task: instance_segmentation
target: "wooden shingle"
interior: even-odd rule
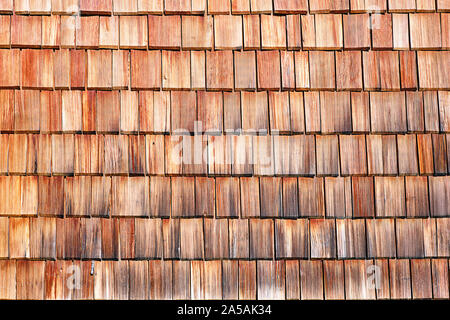
[[[105,48],[117,49],[119,45],[119,17],[115,16],[102,16],[99,21],[100,25],[99,26],[99,48]]]
[[[301,36],[300,19],[300,15],[287,15],[286,18],[287,40],[287,45],[288,49],[300,49],[301,47]]]
[[[373,132],[406,132],[406,103],[405,94],[400,92],[396,93],[378,92],[370,93],[371,113],[371,126]]]
[[[213,45],[213,21],[212,17],[208,16],[202,17],[198,16],[182,16],[182,44],[183,48],[188,49],[211,49]]]
[[[336,52],[336,85],[338,90],[358,90],[362,89],[362,79],[361,54],[356,51],[345,51],[341,52]]]
[[[336,248],[335,225],[335,220],[321,219],[310,219],[310,230],[311,252],[311,258],[336,258]]]
[[[282,182],[281,178],[261,177],[260,180],[260,191],[261,213],[261,217],[278,217],[282,216],[282,212],[283,208],[282,203]]]
[[[261,45],[260,42],[260,17],[257,15],[243,15],[243,26],[244,44],[244,48],[247,50],[255,49],[259,49]]]
[[[324,281],[324,295],[326,300],[343,300],[345,297],[344,272],[344,268],[343,261],[326,260],[323,261]]]
[[[239,299],[256,299],[257,290],[256,283],[256,261],[247,261],[241,260],[243,261],[239,261],[239,272],[238,276],[239,282]]]
[[[446,62],[448,59],[449,54],[445,51],[418,51],[417,54],[418,65],[419,85],[421,89],[448,89],[450,86],[450,79],[447,72],[448,68],[449,68]]]
[[[320,102],[321,124],[321,132],[327,134],[329,133],[342,132],[342,133],[351,132],[351,115],[350,94],[345,92],[320,92]]]
[[[268,99],[266,92],[259,92],[255,93],[251,92],[242,92],[241,95],[242,119],[242,128],[245,133],[263,133],[268,131],[269,120]]]
[[[187,217],[195,215],[195,182],[193,177],[174,177],[170,180],[172,180],[172,217]]]
[[[214,90],[232,90],[233,86],[233,56],[232,51],[219,51],[209,52],[209,50],[206,54],[206,70],[207,88]]]
[[[88,66],[89,70],[87,79],[87,84],[88,88],[93,89],[107,89],[112,87],[112,52],[108,50],[102,50],[98,51],[92,50],[88,50]]]
[[[139,94],[139,130],[143,133],[166,133],[170,131],[170,124],[171,116],[170,107],[171,105],[170,92],[161,92],[141,91]]]
[[[309,55],[310,77],[311,89],[320,90],[331,90],[335,88],[335,61],[334,52],[316,51],[311,51]]]
[[[369,174],[390,175],[394,175],[398,173],[397,166],[397,156],[396,137],[393,135],[369,135],[366,137],[367,141],[368,172]]]
[[[372,36],[372,49],[383,50],[392,49],[393,45],[392,19],[392,14],[371,14]],[[406,33],[407,33],[407,29],[400,31]]]
[[[300,271],[301,275],[300,280],[301,296],[302,300],[324,300],[323,267],[321,260],[300,260]]]
[[[353,217],[373,217],[375,214],[374,184],[373,177],[352,177],[352,187],[353,209]]]
[[[363,52],[364,78],[364,88],[367,90],[400,90],[400,75],[398,59],[398,53],[390,51],[370,51],[368,52]]]
[[[111,194],[111,215],[115,217],[120,216],[134,216],[139,217],[148,216],[149,212],[149,181],[148,177],[112,177]],[[107,198],[103,196],[103,208],[107,207]]]
[[[53,78],[54,66],[53,51],[49,49],[37,50],[23,49],[21,58],[22,76],[22,87],[27,88],[38,88],[45,89],[52,88],[54,84],[54,76]]]
[[[239,217],[240,213],[239,178],[225,178],[217,177],[216,180],[216,212],[217,217]]]
[[[131,89],[153,89],[160,88],[161,84],[161,51],[147,51],[131,50]]]
[[[257,51],[257,68],[258,90],[278,90],[281,84],[280,81],[280,56],[278,51]]]
[[[228,49],[241,49],[243,46],[242,20],[240,16],[222,15],[217,15],[214,19],[214,35],[215,39],[214,43],[217,50]]]
[[[77,28],[76,33],[76,46],[79,48],[90,49],[94,49],[98,48],[99,44],[99,34],[100,28],[99,26],[100,20],[98,16],[85,16],[81,17],[76,17],[76,24]]]
[[[405,193],[405,183],[403,177],[375,177],[375,201],[376,213],[377,217],[402,217],[406,216]]]
[[[347,49],[366,49],[370,47],[370,18],[368,14],[353,14],[351,15],[343,15],[343,23],[344,47]]]
[[[285,295],[286,291],[285,286],[285,261],[257,261],[257,277],[258,289],[257,291],[258,295],[258,299],[265,300],[281,300],[285,299]]]
[[[261,29],[262,49],[281,49],[286,48],[286,20],[284,16],[279,16],[261,15]]]
[[[387,258],[396,256],[395,233],[394,219],[370,219],[366,221],[367,247],[367,257],[376,258]]]
[[[294,218],[298,217],[299,212],[299,208],[298,201],[299,203],[298,183],[297,178],[293,177],[282,178],[282,193],[283,208],[282,213],[284,217],[289,218]]]
[[[252,89],[256,89],[256,61],[255,52],[251,51],[234,51],[234,63],[235,69],[234,73],[235,87],[236,90],[243,89],[241,90]]]
[[[250,259],[272,259],[274,255],[274,223],[272,220],[264,219],[251,219],[250,222]]]
[[[364,220],[359,220],[338,219],[336,222],[337,248],[337,254],[339,258],[365,258],[366,254],[366,240],[365,225]]]
[[[230,258],[249,258],[249,221],[245,219],[229,219],[229,239],[230,243],[229,246],[230,254]]]
[[[437,13],[432,14],[428,13],[418,13],[409,15],[410,27],[411,49],[439,49],[441,46],[441,32],[439,14]]]
[[[339,140],[340,144],[341,166],[341,175],[361,175],[367,173],[366,148],[366,141],[364,135],[352,135],[350,136],[342,135]]]
[[[180,255],[182,259],[202,259],[204,256],[204,242],[203,223],[203,219],[184,219],[180,221],[180,242],[181,246],[180,251]]]
[[[307,219],[300,219],[296,220],[275,220],[275,248],[276,258],[308,258],[309,254],[309,234],[308,230],[309,224]]]
[[[430,204],[431,215],[438,217],[449,216],[449,203],[450,183],[448,177],[431,177],[430,175],[429,180]]]
[[[392,33],[393,48],[401,50],[408,50],[410,45],[409,36],[409,14],[392,14],[392,27],[393,35]]]
[[[417,148],[417,144],[416,135],[410,134],[406,135],[398,135],[397,138],[398,149],[398,153],[405,155],[398,158],[399,174],[404,175],[411,175],[418,174],[419,170],[418,163]]]
[[[410,264],[409,260],[405,259],[399,260],[389,260],[390,287],[391,297],[393,299],[411,299],[411,283]]]
[[[11,18],[11,47],[38,47],[41,45],[42,35],[42,16],[31,16],[13,15]],[[28,31],[33,30],[33,33]]]
[[[229,228],[227,219],[204,219],[205,237],[205,259],[221,259],[229,257],[229,237],[228,232]]]
[[[312,178],[308,178],[298,177],[299,201],[299,217],[321,217],[325,216],[324,184],[323,182],[323,178],[318,177]]]
[[[352,210],[351,187],[351,177],[325,177],[325,195],[326,213],[328,217],[335,217],[339,218],[352,216]]]
[[[341,49],[343,46],[343,37],[342,16],[337,14],[315,14],[315,40],[317,49],[325,49],[329,50],[336,49]]]
[[[372,261],[368,260],[344,260],[345,276],[345,287],[346,299],[351,300],[371,300],[375,299],[375,288],[370,285],[370,280],[368,276],[367,271],[372,265]]]

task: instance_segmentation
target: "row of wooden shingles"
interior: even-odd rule
[[[258,92],[154,91],[77,91],[0,90],[0,103],[1,107],[0,130],[5,133],[11,132],[24,133],[113,133],[134,134],[132,133],[185,135],[193,134],[217,135],[223,133],[228,135],[239,134],[279,135],[305,133],[365,133],[450,132],[450,91],[380,92],[285,92]]]
[[[222,176],[226,175],[243,176],[316,176],[413,175],[446,175],[450,173],[449,135],[437,134],[376,135],[330,135],[258,136],[244,135],[210,136],[206,138],[201,136],[128,135],[20,134],[0,134],[0,145],[2,152],[0,159],[0,174],[21,175],[25,174],[36,175],[198,175]]]
[[[124,259],[228,259],[272,259],[295,258],[307,259],[386,258],[430,258],[435,257],[450,258],[450,218],[404,219],[387,218],[383,219],[260,219],[256,218],[248,219],[178,218],[167,219],[123,218],[104,219],[100,218],[71,218],[59,219],[46,217],[32,218],[14,218],[0,217],[0,258],[23,259],[99,259],[107,260]]]
[[[447,259],[409,259],[391,260],[316,260],[246,261],[240,260],[204,261],[46,261],[0,260],[0,299],[132,299],[263,299],[292,299],[313,300],[346,299],[449,299],[449,276]],[[78,283],[74,283],[74,271],[77,276]]]
[[[313,13],[336,12],[415,12],[450,11],[450,6],[447,0],[400,0],[342,0],[336,1],[322,0],[318,1],[298,0],[233,0],[229,1],[215,0],[115,0],[100,0],[96,1],[84,0],[43,0],[39,1],[31,0],[1,0],[0,5],[0,12],[10,13],[14,11],[18,14],[73,14],[79,12],[83,14],[118,15],[149,14],[205,14],[229,14],[230,10],[234,14],[263,13],[273,13],[277,14],[290,13],[307,13],[309,7],[309,12]]]
[[[211,178],[201,177],[62,177],[10,176],[12,177],[0,177],[0,216],[67,216],[118,217],[123,216],[150,217],[189,217],[246,218],[256,217],[271,218],[326,217],[350,218],[375,217],[446,217],[450,216],[449,205],[450,180],[448,176],[440,177],[385,177],[320,178],[224,177]]]
[[[108,17],[90,16],[85,17],[63,16],[40,16],[0,15],[0,46],[67,48],[73,47],[94,49],[105,48],[144,49],[148,48],[171,49],[213,49],[219,50],[228,49],[323,49],[327,50],[346,49],[367,49],[372,48],[376,50],[399,49],[450,49],[450,13],[420,13],[418,14],[358,14],[346,15],[332,14],[272,16],[267,15],[223,16],[137,16],[112,16]]]

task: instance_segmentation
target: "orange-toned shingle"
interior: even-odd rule
[[[64,216],[64,177],[39,177],[38,183],[39,181],[38,212],[39,216]]]
[[[96,131],[103,133],[112,133],[119,132],[120,126],[119,117],[120,119],[120,99],[119,94],[116,90],[112,92],[104,91],[97,92],[96,111]]]
[[[375,197],[376,217],[406,217],[405,191],[405,183],[403,177],[375,177]]]
[[[80,0],[79,5],[80,12],[83,14],[98,15],[107,15],[111,14],[112,10],[112,0]]]
[[[128,155],[129,145],[128,136],[124,135],[105,135],[105,153],[104,173],[107,175],[123,175],[128,174],[129,170]]]
[[[205,75],[206,69],[205,65],[206,63],[205,52],[201,51],[191,51],[191,85],[192,89],[206,89],[206,80]]]
[[[405,94],[402,92],[370,92],[371,114],[371,127],[373,132],[407,132],[406,115],[406,103]]]
[[[74,14],[79,11],[78,5],[78,1],[76,0],[52,0],[52,13],[55,14]]]
[[[439,49],[441,46],[441,36],[440,15],[437,13],[432,14],[428,13],[419,13],[415,14],[410,14],[409,17],[410,23],[411,49]]]
[[[300,15],[287,15],[286,18],[287,40],[287,45],[288,49],[300,49],[301,47],[301,34]]]
[[[323,178],[319,177],[311,178],[298,177],[298,187],[300,191],[299,194],[299,217],[323,217],[325,214],[324,187]]]
[[[261,15],[261,29],[262,49],[281,49],[286,48],[286,20],[284,16],[277,16]]]
[[[88,74],[87,87],[91,89],[108,89],[112,87],[112,52],[109,50],[102,50],[98,51],[92,50],[88,50]]]
[[[315,16],[314,15],[310,15],[306,14],[308,15],[302,15],[301,20],[302,41],[303,49],[308,49],[315,48],[316,46]]]
[[[306,13],[308,9],[308,1],[306,0],[275,0],[274,3],[274,12],[277,13],[283,14],[290,13]]]
[[[67,49],[63,49],[55,52],[54,55],[54,79],[55,83],[54,84],[55,88],[60,89],[68,89],[70,86],[70,68],[71,70],[70,51]]]
[[[289,92],[269,92],[269,104],[270,126],[272,134],[281,133],[288,133],[291,131],[290,126],[291,121],[290,117],[289,106]]]
[[[413,176],[405,178],[406,197],[406,201],[407,217],[425,217],[429,216],[428,184],[427,177],[416,177]]]
[[[335,89],[335,61],[334,52],[315,51],[311,51],[309,55],[310,76],[311,86],[312,89],[326,90]]]
[[[450,14],[448,13],[442,13],[441,15],[441,19],[442,39],[442,49],[450,49]]]
[[[206,52],[206,66],[207,72],[206,76],[207,82],[207,88],[215,90],[231,90],[233,87],[233,55],[232,51],[218,51],[214,52]]]
[[[232,0],[231,3],[231,9],[233,14],[246,14],[250,13],[250,1],[248,0]]]
[[[418,85],[417,78],[417,72],[416,55],[414,51],[401,51],[400,54],[400,59],[401,89],[416,89]]]
[[[406,107],[407,105],[407,123],[408,131],[416,132],[425,131],[424,118],[424,100],[422,92],[407,92],[406,94],[407,102]]]
[[[274,228],[273,221],[269,219],[250,219],[250,258],[255,259],[270,259],[273,257],[274,243]]]
[[[315,31],[316,47],[319,49],[341,49],[343,46],[343,37],[342,16],[337,14],[316,14],[315,17]]]
[[[370,18],[368,14],[353,14],[349,15],[343,15],[344,39],[344,47],[347,49],[366,49],[370,47]]]
[[[299,89],[306,89],[310,87],[309,66],[309,59],[308,52],[306,51],[297,51],[296,50],[294,60],[295,58],[295,78],[296,88]]]
[[[26,165],[27,143],[27,134],[13,134],[9,136],[8,169],[9,174],[22,174],[22,175],[26,173]]]
[[[66,217],[71,216],[90,216],[91,194],[91,177],[69,177],[65,178],[64,190],[64,194],[65,212]]]
[[[81,91],[62,91],[61,107],[62,111],[62,131],[67,133],[72,132],[81,132],[82,128],[82,96]]]
[[[242,128],[241,123],[242,117],[241,117],[240,94],[239,92],[234,92],[230,93],[225,91],[224,96],[224,131],[233,133]]]
[[[393,45],[392,32],[392,14],[372,14],[371,17],[372,39],[372,48],[374,49],[381,50],[392,49]],[[401,32],[407,33],[407,30],[401,30]]]
[[[34,50],[26,49],[22,51],[22,86],[25,88],[52,88],[54,79],[53,74],[54,67],[53,54],[53,50]]]
[[[71,48],[75,47],[76,27],[76,17],[72,16],[61,16],[61,47],[64,48]]]
[[[343,135],[340,138],[341,172],[342,175],[361,175],[367,173],[366,154],[366,143],[364,135],[353,135],[349,136]]]
[[[0,90],[0,105],[2,106],[0,109],[0,131],[14,131],[14,90]]]
[[[397,156],[396,137],[393,135],[368,135],[366,139],[367,141],[368,172],[369,174],[380,175],[395,175],[398,173],[397,168]]]
[[[321,132],[325,133],[344,132],[351,132],[351,121],[350,94],[345,92],[341,92],[337,93],[333,92],[320,92]]]
[[[12,13],[14,8],[13,7],[13,0],[1,0],[0,3],[0,12],[3,13]]]
[[[320,132],[321,128],[320,121],[320,103],[319,92],[305,92],[304,95],[305,122],[306,126],[306,132]]]
[[[267,93],[265,92],[249,93],[251,92],[241,92],[242,118],[242,129],[247,133],[254,133],[262,131],[260,130],[268,131],[268,123],[269,119],[268,112],[268,104]]]
[[[290,92],[290,107],[291,129],[295,133],[305,132],[305,115],[304,108],[303,93],[299,92]]]
[[[181,47],[181,16],[148,16],[149,49],[155,48],[170,49],[177,49]]]
[[[243,23],[244,45],[245,50],[254,49],[259,49],[261,44],[260,43],[260,19],[258,15],[244,15],[243,18]]]
[[[1,15],[3,16],[0,16],[0,47],[9,47],[11,42],[11,29],[10,23],[11,25],[11,20],[10,16],[5,15]]]
[[[240,89],[246,90],[247,89],[256,89],[256,61],[255,52],[251,51],[248,52],[244,51],[235,51],[234,56],[234,64],[235,68],[234,72],[235,80],[235,87],[237,90]]]
[[[190,52],[186,51],[162,51],[162,85],[163,89],[172,89],[176,90],[191,89],[191,81],[190,72],[191,68],[190,63]]]
[[[446,51],[417,51],[418,67],[419,83],[420,89],[446,89],[450,88],[450,79],[448,71],[450,67],[447,62],[450,57],[450,52]]]
[[[215,14],[219,15],[222,14],[228,14],[230,11],[230,2],[228,1],[214,0],[209,0],[208,3],[208,14],[212,15]]]
[[[114,50],[112,59],[113,65],[113,89],[126,89],[129,87],[130,71],[130,55],[128,51],[124,50]]]
[[[122,16],[119,18],[120,40],[120,47],[128,49],[138,49],[147,48],[148,44],[148,35],[147,16],[136,16],[138,17],[130,16]]]
[[[446,132],[450,132],[450,93],[445,91],[439,91],[438,95],[439,101],[439,106],[440,130]]]
[[[138,13],[141,14],[161,14],[163,11],[163,4],[164,0],[139,0],[137,4],[138,8]]]
[[[359,51],[344,51],[342,52],[336,52],[336,85],[338,90],[362,90],[362,72],[361,55]]]
[[[363,52],[364,78],[364,88],[367,90],[400,90],[400,76],[398,54],[397,52],[387,51],[370,51],[368,52]]]
[[[213,45],[213,21],[212,17],[208,16],[200,17],[202,16],[182,16],[182,44],[183,48],[188,49],[211,49]]]
[[[373,177],[352,177],[352,189],[353,211],[353,217],[374,217],[375,213],[374,192],[374,182]]]
[[[165,12],[171,14],[185,14],[191,11],[191,1],[187,0],[164,0],[164,4]]]
[[[161,51],[143,51],[131,50],[131,89],[153,89],[161,87]]]
[[[140,132],[147,133],[165,133],[170,131],[170,92],[157,92],[141,91],[139,94],[139,123]]]
[[[15,131],[30,132],[34,132],[39,131],[39,110],[40,96],[39,91],[35,90],[23,90],[19,92],[16,92],[15,96],[14,117],[14,125]]]
[[[429,177],[430,206],[431,215],[435,217],[441,217],[448,216],[449,200],[448,196],[450,192],[449,183],[448,177]]]
[[[139,112],[138,107],[139,109],[138,98],[138,92],[134,91],[122,90],[120,94],[120,131],[126,133],[135,133],[139,131]]]
[[[202,129],[206,134],[210,135],[215,134],[219,134],[222,132],[223,124],[223,98],[222,93],[218,92],[207,92],[201,91],[197,93],[197,121],[201,122]]]
[[[57,48],[60,44],[60,16],[44,16],[42,19],[42,47]]]
[[[294,53],[292,52],[285,51],[281,51],[281,72],[282,88],[285,89],[291,89],[291,90],[295,89],[295,76],[294,57]]]
[[[250,5],[252,13],[271,13],[272,9],[272,1],[268,0],[250,0]]]
[[[405,155],[398,158],[399,168],[399,174],[403,175],[405,174],[409,175],[413,175],[418,174],[418,166],[417,147],[416,136],[412,134],[406,135],[398,135],[397,137],[398,149],[398,153]]]
[[[70,175],[74,173],[74,150],[75,152],[74,143],[74,134],[66,134],[62,135],[57,135],[52,135],[52,171],[53,175]]]
[[[119,45],[119,17],[115,16],[107,16],[105,17],[100,17],[99,38],[99,48],[110,48],[117,49]]]
[[[47,133],[61,132],[62,124],[61,96],[61,91],[42,91],[40,97],[40,132]]]
[[[91,135],[75,135],[75,175],[90,175],[102,173],[103,169],[104,146],[103,142],[104,142],[103,136]]]
[[[223,15],[219,15],[214,18],[215,49],[238,49],[242,48],[243,44],[242,37],[242,18],[239,16]]]
[[[146,135],[146,153],[145,151],[146,158],[146,174],[152,174],[150,175],[160,174],[164,174],[164,147],[165,149],[164,142],[164,135]]]
[[[140,0],[113,0],[113,10],[115,15],[132,15],[137,14],[138,10],[138,2],[140,2]]]
[[[86,56],[86,51],[82,50],[70,50],[70,77],[71,75],[70,84],[71,88],[73,89],[75,88],[84,89],[86,84],[86,65],[87,61]]]
[[[42,17],[40,16],[25,16],[13,15],[11,18],[11,43],[12,47],[38,47],[41,45]],[[30,30],[35,30],[31,33]]]
[[[412,0],[388,0],[389,10],[391,12],[410,12],[415,11],[416,7],[416,1]]]
[[[422,175],[429,175],[434,173],[433,149],[432,139],[431,134],[418,134],[417,137],[418,159],[419,165],[419,173]]]
[[[408,14],[393,14],[392,17],[393,39],[393,48],[400,50],[408,50],[410,45],[409,36],[409,23]]]
[[[170,111],[171,121],[171,132],[183,135],[189,132],[194,132],[194,123],[197,119],[197,115],[196,92],[171,91],[171,107]]]
[[[258,75],[258,89],[263,90],[277,90],[280,86],[280,57],[278,51],[257,51]]]
[[[91,16],[87,17],[77,17],[76,24],[77,29],[76,30],[76,46],[80,48],[91,48],[93,49],[98,48],[99,42],[99,21],[100,21],[98,16]]]

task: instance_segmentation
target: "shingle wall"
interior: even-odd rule
[[[0,0],[0,299],[449,299],[450,209],[450,0],[85,0]]]

